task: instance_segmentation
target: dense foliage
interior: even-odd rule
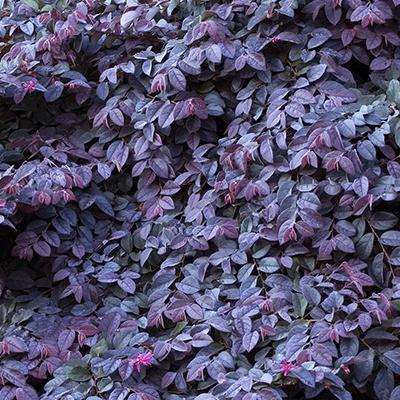
[[[0,277],[0,399],[5,400],[219,400],[271,400],[312,398],[328,391],[341,400],[350,400],[358,394],[381,400],[399,400],[400,350],[400,227],[399,222],[400,146],[400,1],[324,0],[142,1],[2,0],[0,15],[1,56],[0,71],[0,226],[2,270]]]

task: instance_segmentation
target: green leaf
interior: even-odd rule
[[[254,244],[252,249],[253,253],[253,258],[258,259],[264,257],[268,252],[270,248],[270,245],[264,241],[259,241]]]
[[[280,267],[276,259],[272,257],[264,257],[259,263],[258,269],[263,272],[268,273],[272,273],[277,271],[281,268]]]
[[[64,11],[68,4],[68,0],[58,0],[57,3],[57,9],[62,12]]]
[[[393,299],[395,300],[391,300],[391,303],[396,310],[400,311],[400,299]]]
[[[6,321],[8,312],[7,311],[6,307],[4,305],[0,305],[0,325],[4,325],[5,321]]]
[[[372,233],[367,233],[359,240],[356,246],[356,252],[359,256],[361,260],[366,260],[370,255],[373,247],[374,241],[374,234]]]
[[[396,98],[396,97],[400,91],[400,85],[398,80],[396,80],[394,79],[389,82],[389,86],[387,92],[387,98],[390,103],[394,103]]]
[[[122,348],[127,346],[134,335],[134,333],[128,330],[122,330],[116,334],[113,340],[113,345],[115,349],[117,349]]]
[[[68,373],[67,371],[67,376],[74,381],[81,382],[87,381],[87,380],[91,379],[92,375],[90,371],[86,368],[82,366],[72,368]]]
[[[107,377],[102,379],[96,384],[100,393],[106,392],[112,389],[114,384],[113,380],[109,377]]]
[[[173,331],[171,336],[174,337],[175,337],[180,333],[181,333],[183,329],[187,326],[188,322],[186,321],[181,321],[177,323]]]
[[[12,319],[12,323],[17,324],[27,320],[35,313],[31,310],[27,309],[21,309],[21,310],[13,315]]]
[[[94,345],[92,347],[90,353],[93,357],[98,357],[106,351],[108,350],[108,346],[106,340],[104,339],[102,339]]]
[[[39,9],[39,5],[37,1],[33,0],[22,0],[21,3],[29,6],[36,11],[40,10]]]
[[[292,300],[294,308],[295,314],[299,317],[303,317],[305,313],[308,303],[304,296],[302,294],[298,293],[293,293],[292,296]]]
[[[63,376],[57,376],[45,384],[44,389],[48,392],[50,392],[56,388],[60,386],[68,379],[66,375],[61,375]]]

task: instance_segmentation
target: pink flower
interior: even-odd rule
[[[130,362],[130,364],[136,364],[137,371],[140,372],[140,365],[142,364],[146,366],[152,365],[151,364],[150,360],[153,355],[152,353],[148,353],[146,354],[138,354],[135,360]]]
[[[347,374],[350,374],[350,369],[343,364],[341,364],[340,368],[344,370],[343,371]]]
[[[300,367],[294,366],[293,367],[292,362],[288,363],[286,362],[288,361],[284,360],[283,359],[282,364],[284,364],[283,368],[284,376],[287,376],[289,372],[293,369],[297,369]]]
[[[271,39],[272,43],[275,43],[281,40],[280,36],[275,36]]]
[[[35,89],[35,81],[30,81],[29,84],[24,83],[23,85],[26,92],[27,91],[28,93],[32,93]]]

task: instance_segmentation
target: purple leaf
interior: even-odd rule
[[[374,59],[373,59],[370,65],[371,70],[384,70],[388,68],[391,64],[391,60],[389,60],[383,57],[378,57]]]
[[[396,348],[393,350],[391,350],[384,352],[383,356],[380,357],[381,362],[385,365],[393,372],[398,375],[400,375],[400,348]]]
[[[248,232],[250,233],[242,233],[239,237],[239,247],[241,251],[244,251],[250,249],[252,246],[260,237],[258,233]]]
[[[205,238],[201,237],[189,237],[188,243],[195,249],[198,250],[208,250],[209,248],[208,242],[207,242]]]
[[[373,214],[370,220],[370,223],[373,228],[380,230],[387,230],[392,228],[397,225],[398,219],[396,216],[390,213],[386,212],[382,211],[384,212],[377,212]]]
[[[372,323],[372,319],[370,315],[365,313],[361,313],[359,316],[359,325],[363,332],[367,331],[370,327]]]
[[[37,254],[43,257],[49,257],[51,253],[51,249],[49,245],[45,242],[43,241],[39,241],[33,245],[33,248]]]
[[[340,166],[343,170],[344,171],[349,174],[352,175],[355,173],[354,165],[350,159],[347,157],[343,156],[339,158],[339,162],[338,160]]]
[[[243,337],[243,346],[247,352],[249,352],[257,345],[259,338],[259,333],[256,331],[252,332],[250,332],[246,333]]]
[[[124,117],[122,113],[119,108],[114,108],[109,112],[109,116],[112,122],[119,126],[124,126]]]
[[[315,380],[312,374],[306,369],[302,367],[298,368],[300,369],[293,369],[291,372],[293,376],[297,378],[308,387],[315,387]]]
[[[355,249],[353,241],[347,236],[343,234],[339,234],[334,237],[334,240],[338,249],[344,252],[349,253],[354,253]]]
[[[186,79],[182,72],[178,69],[176,68],[172,68],[168,73],[168,77],[170,82],[172,86],[181,91],[185,91],[186,89]]]
[[[305,222],[309,225],[314,228],[322,228],[324,224],[322,216],[316,211],[310,208],[304,208],[298,212],[303,221]]]
[[[7,345],[10,352],[18,353],[27,352],[29,351],[28,347],[24,341],[22,339],[15,336],[6,336],[3,340],[3,342]]]
[[[4,400],[13,400],[15,396],[17,388],[16,387],[7,385],[8,386],[4,386],[0,391],[0,398]]]
[[[180,282],[175,284],[176,288],[186,294],[193,294],[199,292],[200,289],[200,285],[197,279],[193,277],[190,276],[185,278]]]
[[[352,29],[346,29],[342,31],[341,38],[344,47],[348,45],[352,42],[355,35],[355,31],[354,33]]]
[[[325,346],[321,344],[315,344],[310,350],[310,354],[312,357],[318,364],[326,366],[331,366],[332,364],[332,356],[328,349]]]
[[[174,113],[173,113],[175,106],[174,104],[166,104],[161,110],[158,118],[158,122],[161,128],[164,128],[170,125],[174,120]]]
[[[71,346],[73,343],[75,339],[75,332],[74,332],[70,330],[64,330],[59,334],[58,339],[58,346],[60,350],[61,351],[68,350]]]
[[[367,16],[369,11],[367,7],[365,6],[361,6],[361,5],[355,9],[352,13],[350,19],[350,21],[354,22],[356,21],[360,21],[366,16]]]
[[[157,158],[150,160],[149,165],[156,175],[162,178],[167,179],[169,178],[169,168],[167,162],[160,158]]]
[[[214,44],[212,45],[206,49],[206,55],[209,60],[210,61],[214,63],[220,63],[221,61],[222,56],[220,47],[218,45]]]
[[[369,182],[367,177],[363,176],[363,177],[355,179],[353,183],[353,186],[354,190],[358,196],[362,197],[367,195],[368,193],[369,186]]]
[[[193,335],[193,338],[191,343],[193,347],[198,348],[202,348],[207,346],[214,342],[213,341],[213,340],[208,334],[204,333],[197,333]]]
[[[380,240],[382,244],[390,246],[396,247],[400,246],[400,232],[398,231],[391,230],[383,233]]]
[[[177,373],[169,371],[164,375],[162,379],[161,386],[162,388],[166,388],[171,385],[174,381]]]
[[[118,371],[123,381],[128,379],[132,374],[135,368],[133,364],[131,364],[129,360],[122,360],[118,367]]]
[[[264,56],[260,53],[253,52],[249,52],[247,55],[247,64],[253,68],[260,71],[264,71],[266,69],[265,60]]]
[[[339,83],[334,81],[326,81],[319,87],[319,91],[323,94],[326,94],[327,96],[335,98],[345,103],[349,103],[353,102],[357,100],[357,96],[352,92]]]
[[[199,320],[203,319],[203,313],[202,309],[199,305],[195,304],[192,304],[186,308],[186,313],[187,311],[188,316],[194,319]]]
[[[107,333],[116,332],[120,324],[121,320],[121,315],[116,312],[111,312],[102,317],[100,320],[99,328],[101,332],[109,332]]]
[[[136,290],[136,285],[134,281],[130,278],[125,278],[125,279],[117,281],[118,285],[126,292],[132,294],[134,294]]]

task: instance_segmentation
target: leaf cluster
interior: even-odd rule
[[[0,277],[0,399],[35,400],[280,400],[301,395],[313,399],[327,389],[340,400],[350,400],[357,392],[382,400],[396,400],[400,395],[396,382],[400,373],[400,231],[399,218],[400,74],[399,1],[323,0],[235,0],[231,1],[137,0],[78,1],[0,0],[0,56],[0,230],[2,267]],[[133,364],[138,355],[152,353],[151,365]]]

